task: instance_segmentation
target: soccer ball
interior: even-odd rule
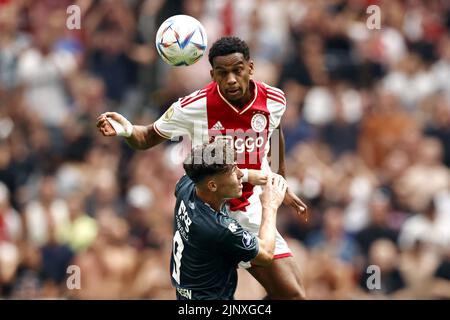
[[[190,16],[184,15],[175,15],[164,21],[159,28],[156,35],[156,47],[159,54],[164,61],[170,65],[175,66],[187,66],[196,63],[203,55],[207,46],[207,38],[205,30],[199,21]]]

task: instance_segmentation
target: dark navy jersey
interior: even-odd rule
[[[237,221],[229,217],[225,211],[217,212],[197,197],[194,184],[186,174],[179,181],[176,186],[175,195],[177,199],[174,214],[174,232],[170,270],[172,283],[176,287],[178,299],[212,299],[219,300],[232,299],[237,285],[237,264],[241,261],[249,261],[255,258],[259,249],[258,239],[254,235],[243,229]]]

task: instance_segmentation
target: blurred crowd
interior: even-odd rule
[[[191,67],[174,68],[164,64],[155,52],[154,41],[157,28],[169,16],[182,13],[197,17],[208,32],[209,45],[222,35],[237,35],[249,43],[255,66],[255,78],[285,90],[288,106],[282,122],[286,143],[288,185],[310,206],[307,224],[287,207],[281,207],[277,223],[295,254],[309,299],[431,299],[450,298],[450,2],[445,0],[17,0],[0,0],[0,298],[151,299],[175,299],[169,276],[175,184],[183,172],[179,162],[179,143],[169,142],[147,151],[133,151],[119,138],[103,138],[95,129],[96,116],[105,111],[118,111],[137,124],[149,124],[159,117],[172,102],[210,82],[208,60],[204,58]],[[264,289],[246,272],[240,269],[237,299],[258,299],[264,297]],[[81,29],[70,30],[66,25],[68,7],[74,3],[81,9]],[[370,4],[380,6],[380,29],[369,29],[366,23],[370,15],[365,11]],[[80,267],[81,289],[68,289],[69,265]],[[378,267],[380,277],[373,280]]]

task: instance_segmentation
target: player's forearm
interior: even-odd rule
[[[270,207],[263,207],[263,211],[261,224],[259,232],[259,251],[257,257],[251,262],[255,264],[263,266],[270,264],[273,260],[275,247],[276,229],[276,213],[277,209]]]
[[[166,139],[157,134],[153,127],[153,124],[148,126],[144,126],[134,125],[132,133],[130,137],[126,138],[126,141],[129,146],[133,148],[142,150],[150,148],[166,140]]]
[[[133,125],[133,130],[131,136],[125,139],[128,145],[134,149],[145,149],[149,148],[149,145],[147,139],[148,131],[149,131],[147,126],[143,126]]]
[[[246,178],[247,179],[243,178],[243,182],[248,182],[253,185],[263,185],[267,183],[268,175],[268,174],[260,170],[250,169],[242,169],[243,174],[244,173],[244,178],[245,176],[246,173]]]

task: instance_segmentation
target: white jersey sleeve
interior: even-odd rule
[[[188,116],[180,106],[179,100],[172,104],[166,111],[158,120],[154,122],[154,128],[157,133],[161,136],[167,139],[171,139],[179,136],[190,135],[191,130],[190,128],[190,124],[188,120]]]
[[[269,122],[268,139],[271,139],[275,132],[274,138],[278,140],[280,134],[278,130],[282,117],[286,109],[286,99],[283,91],[277,88],[268,85],[264,83],[266,88],[267,96],[267,108],[269,112]],[[274,157],[277,157],[279,153],[279,144],[272,144],[272,160],[270,166],[267,158],[270,148],[271,148],[270,143],[266,143],[264,151],[265,153],[261,166],[262,170],[266,171],[272,171],[277,172],[279,168],[274,166],[279,164],[279,161],[275,160]]]
[[[206,95],[199,95],[196,91],[195,93],[187,97],[195,97],[188,100],[186,98],[180,99],[172,104],[170,108],[157,120],[154,123],[154,128],[157,133],[166,139],[170,139],[181,136],[186,136],[193,137],[195,128],[202,125],[206,118]]]
[[[270,113],[269,126],[269,131],[271,132],[279,126],[282,117],[286,109],[286,99],[283,91],[277,88],[267,85],[266,84],[267,94],[267,108]]]
[[[280,125],[281,119],[286,109],[286,105],[275,101],[268,100],[267,105],[270,112],[269,126],[269,130],[272,131],[277,128]]]

